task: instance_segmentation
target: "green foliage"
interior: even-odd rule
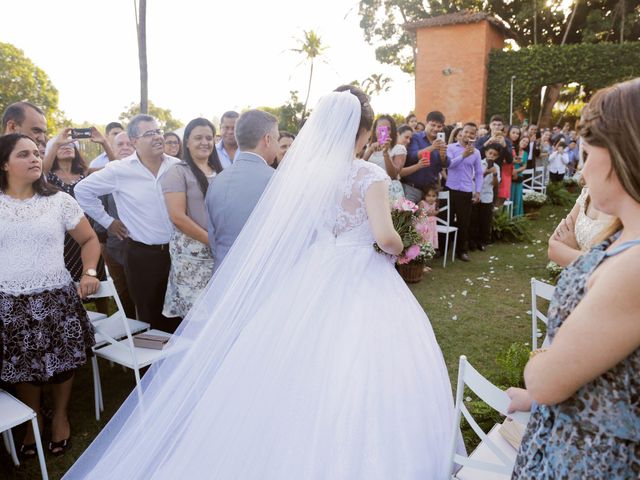
[[[54,131],[67,122],[63,113],[58,110],[58,92],[45,72],[34,64],[29,58],[25,57],[23,51],[10,44],[0,42],[0,112],[4,111],[7,106],[18,101],[28,101],[39,107],[44,111],[49,130]]]
[[[497,355],[496,360],[499,367],[498,372],[497,384],[507,387],[519,387],[524,388],[524,379],[523,377],[524,369],[529,359],[530,347],[521,343],[512,343],[507,349],[502,351]]]
[[[523,216],[510,218],[507,212],[503,210],[495,213],[493,218],[492,233],[493,238],[495,241],[506,242],[528,242],[531,240],[530,221],[528,218]]]
[[[489,432],[494,425],[503,421],[502,415],[473,394],[464,398],[471,399],[464,402],[469,412],[484,432]],[[462,417],[461,429],[465,445],[477,445],[479,441],[478,437],[472,429],[464,417]]]
[[[510,89],[511,76],[516,75],[514,82],[514,109],[526,110],[526,105],[539,95],[542,86],[558,83],[567,84],[576,82],[583,86],[587,101],[590,94],[599,89],[620,81],[640,76],[640,42],[627,42],[620,44],[606,43],[566,45],[562,46],[552,45],[541,45],[524,48],[517,51],[507,51],[493,50],[489,56],[489,71],[487,95],[487,120],[490,115],[501,114],[507,119],[509,115]]]
[[[166,109],[156,106],[150,100],[148,103],[148,114],[156,118],[158,122],[159,128],[160,128],[168,132],[177,130],[183,126],[181,122],[173,117],[170,109]],[[140,105],[137,103],[131,103],[119,116],[119,120],[126,123],[136,115],[140,113]]]
[[[404,29],[404,24],[440,15],[468,10],[475,12],[484,11],[500,18],[507,22],[518,46],[560,44],[566,32],[565,44],[619,40],[624,23],[624,40],[634,41],[640,39],[640,7],[637,2],[621,2],[617,0],[592,0],[574,3],[570,30],[566,31],[571,10],[566,10],[564,0],[535,1],[527,0],[506,0],[496,1],[474,0],[360,0],[358,13],[365,40],[372,45],[376,45],[376,57],[379,62],[398,66],[405,72],[414,74],[415,34]],[[513,70],[509,75],[519,73]]]
[[[556,263],[551,261],[546,265],[546,270],[549,275],[549,283],[556,285],[559,278],[564,268],[560,266]]]
[[[290,91],[290,99],[284,104],[277,107],[260,107],[260,109],[269,112],[278,118],[279,122],[278,126],[279,130],[297,134],[299,130],[304,110],[304,104],[298,100],[298,91]]]
[[[547,187],[547,203],[552,205],[556,205],[566,207],[572,207],[577,199],[577,195],[570,193],[566,188],[563,182],[550,182]]]

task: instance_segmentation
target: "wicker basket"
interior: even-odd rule
[[[397,269],[403,279],[407,283],[416,283],[420,282],[423,278],[424,274],[424,266],[420,263],[415,263],[411,264],[401,264],[397,265]]]

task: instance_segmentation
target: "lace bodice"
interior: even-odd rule
[[[577,201],[579,207],[579,211],[576,219],[575,228],[575,237],[579,247],[583,252],[591,249],[600,233],[611,223],[613,217],[599,212],[598,218],[594,220],[586,214],[586,202],[588,195],[588,189],[584,187]]]
[[[388,186],[390,182],[390,178],[383,169],[376,165],[357,158],[353,163],[348,177],[340,193],[340,197],[331,211],[326,225],[328,229],[338,241],[370,245],[374,243],[373,236],[368,221],[365,204],[365,195],[370,186],[374,183],[383,181]]]
[[[65,267],[63,253],[65,232],[76,227],[84,215],[76,201],[66,193],[60,192],[46,198],[37,194],[27,200],[17,200],[0,192],[0,256],[2,263],[0,270],[0,291],[12,294],[22,294],[62,287],[73,281]]]

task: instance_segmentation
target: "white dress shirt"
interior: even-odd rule
[[[115,201],[120,218],[128,230],[132,240],[150,245],[167,244],[174,229],[169,217],[161,187],[160,180],[170,167],[181,161],[179,159],[165,155],[158,173],[155,177],[148,168],[143,165],[136,153],[122,160],[110,162],[103,169],[93,173],[78,183],[74,190],[76,200],[87,214],[107,229],[114,220],[105,210],[99,197],[111,193]]]
[[[221,165],[223,169],[228,168],[233,162],[238,153],[239,149],[236,152],[233,159],[230,158],[228,154],[223,145],[223,141],[221,140],[216,144],[216,148]]]
[[[105,152],[103,152],[92,160],[89,165],[89,168],[96,169],[103,168],[108,164],[110,160]]]
[[[549,155],[549,172],[557,174],[565,174],[566,170],[566,166],[569,162],[569,156],[566,152],[561,153],[557,151],[555,151]]]

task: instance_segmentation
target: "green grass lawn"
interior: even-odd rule
[[[495,358],[513,343],[525,344],[531,341],[530,311],[530,278],[547,279],[547,239],[555,226],[568,210],[562,207],[544,206],[531,221],[533,238],[533,243],[497,243],[489,246],[486,252],[473,252],[469,263],[456,261],[443,270],[441,260],[434,262],[433,269],[420,284],[411,285],[411,289],[428,314],[446,361],[454,389],[456,381],[458,359],[463,353],[480,372],[494,382],[500,384],[503,374]],[[94,403],[91,370],[89,364],[79,371],[76,378],[70,410],[70,418],[72,429],[72,446],[64,457],[45,456],[51,480],[60,478],[87,446],[117,409],[134,386],[133,374],[118,367],[111,368],[107,363],[100,361],[105,410],[101,422],[96,422],[94,415]],[[39,479],[38,460],[30,460],[18,468],[14,468],[4,448],[0,448],[0,479]],[[466,429],[464,434],[469,448],[475,443]],[[50,432],[45,425],[45,439]],[[16,438],[21,438],[21,434],[17,431]]]

